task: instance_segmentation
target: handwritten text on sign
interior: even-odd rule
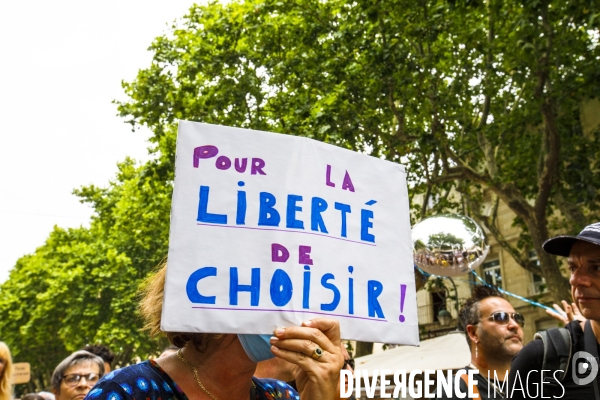
[[[168,273],[163,318],[163,330],[235,333],[269,333],[278,326],[297,324],[303,320],[323,315],[335,317],[341,322],[343,338],[384,342],[413,344],[417,342],[417,327],[407,193],[403,168],[398,165],[304,138],[180,121],[177,148],[176,175],[172,207]]]

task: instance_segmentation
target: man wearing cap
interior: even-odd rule
[[[533,340],[516,356],[511,365],[508,396],[512,399],[546,398],[579,399],[593,399],[600,400],[598,385],[598,342],[600,338],[600,222],[587,226],[578,236],[560,236],[550,239],[544,243],[543,248],[548,253],[559,256],[568,257],[568,266],[570,273],[570,282],[573,299],[587,321],[572,321],[565,326],[568,335],[562,340],[559,336],[552,339],[552,347],[545,346],[542,340]],[[563,357],[568,361],[566,371],[547,369],[551,362],[559,358],[558,353],[567,354]]]

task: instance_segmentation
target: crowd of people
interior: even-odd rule
[[[172,344],[158,358],[114,370],[110,367],[115,355],[103,345],[88,346],[71,354],[56,367],[51,379],[52,393],[44,392],[22,395],[21,400],[87,400],[174,399],[188,400],[247,399],[340,399],[340,369],[353,369],[354,362],[342,344],[339,323],[333,319],[319,318],[304,322],[301,326],[279,328],[271,335],[212,334],[181,332],[162,332],[160,327],[166,267],[166,261],[147,284],[140,307],[146,322],[146,327],[152,335],[164,334]],[[523,329],[525,320],[495,287],[476,286],[470,299],[462,306],[458,316],[471,352],[471,361],[462,371],[458,390],[453,397],[444,392],[437,396],[441,399],[468,398],[494,399],[501,398],[521,399],[553,396],[566,399],[600,399],[598,384],[598,345],[600,334],[600,222],[587,226],[578,236],[558,236],[547,241],[543,247],[548,253],[568,258],[573,302],[555,306],[554,317],[565,323],[565,327],[538,333],[535,339],[523,347]],[[13,367],[10,351],[6,343],[0,342],[0,400],[10,400],[12,396],[11,382]],[[477,370],[475,387],[466,378],[468,370]]]

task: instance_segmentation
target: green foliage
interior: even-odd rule
[[[138,168],[130,159],[122,163],[115,181],[108,188],[86,187],[75,192],[96,210],[90,228],[55,230],[35,254],[21,259],[0,291],[0,335],[13,347],[18,361],[32,361],[42,388],[57,360],[88,342],[104,342],[120,353],[122,363],[157,349],[140,331],[136,312],[135,288],[167,252],[169,207],[172,187],[177,120],[183,119],[305,136],[407,165],[415,219],[444,210],[454,210],[474,216],[523,267],[544,276],[556,301],[570,296],[555,260],[541,252],[541,244],[556,226],[573,233],[599,214],[600,199],[597,194],[600,135],[597,131],[584,135],[580,118],[582,105],[600,94],[599,41],[600,11],[597,2],[568,0],[485,1],[437,0],[277,1],[248,0],[191,7],[188,15],[152,43],[153,62],[132,81],[122,84],[130,100],[118,104],[119,113],[134,127],[149,126],[154,160]],[[496,224],[496,213],[501,202],[513,210],[523,233],[517,246],[504,240]],[[531,248],[539,255],[540,267],[528,261]],[[494,205],[491,215],[483,211],[486,204]]]
[[[407,165],[416,218],[448,209],[468,213],[484,224],[523,267],[545,276],[557,299],[569,295],[555,260],[542,254],[541,247],[553,223],[574,232],[598,215],[597,170],[599,142],[595,135],[583,135],[580,117],[581,105],[598,95],[600,87],[598,32],[600,10],[595,2],[566,1],[488,2],[406,1],[253,1],[195,6],[169,34],[157,38],[150,49],[155,52],[152,64],[124,87],[131,100],[119,104],[119,111],[133,126],[146,125],[152,129],[156,152],[169,156],[160,159],[172,167],[173,127],[178,118],[306,136]],[[496,225],[495,215],[484,214],[484,204],[502,202],[514,211],[524,233],[519,247],[504,240]],[[527,261],[531,247],[539,254],[541,269]]]
[[[172,172],[163,176],[161,181],[151,163],[143,167],[135,167],[130,159],[120,165],[117,180],[106,189],[100,189],[92,186],[76,191],[83,201],[92,204],[96,212],[89,228],[67,229],[55,228],[43,246],[39,247],[33,255],[21,258],[0,290],[0,336],[10,345],[15,362],[29,362],[32,366],[32,381],[27,388],[32,391],[50,388],[50,377],[57,364],[70,353],[88,344],[105,343],[117,354],[116,364],[129,363],[135,358],[159,352],[161,347],[140,330],[142,325],[137,315],[137,289],[143,279],[167,252],[169,216]]]

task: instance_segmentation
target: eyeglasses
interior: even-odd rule
[[[344,360],[344,364],[342,369],[347,369],[347,366],[350,366],[350,368],[354,369],[355,365],[355,360],[352,358],[348,359],[346,359]]]
[[[525,319],[523,315],[519,313],[509,313],[499,311],[501,312],[495,312],[490,315],[487,319],[495,322],[499,324],[504,325],[508,324],[511,317],[520,327],[524,327],[525,323]]]
[[[73,387],[78,385],[82,378],[85,378],[86,382],[93,385],[100,379],[100,375],[93,373],[88,374],[73,374],[63,375],[63,379],[68,387]]]

